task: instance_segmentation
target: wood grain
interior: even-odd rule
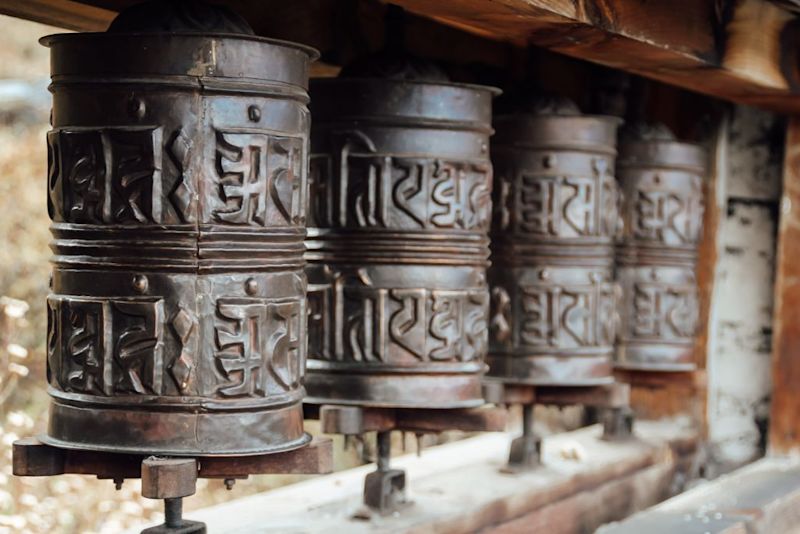
[[[789,122],[787,128],[784,167],[783,192],[778,233],[778,251],[777,255],[773,331],[773,388],[768,446],[771,453],[784,454],[800,452],[800,261],[800,163],[800,117],[793,117]]]

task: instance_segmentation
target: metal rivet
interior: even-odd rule
[[[132,282],[133,289],[140,293],[143,293],[147,291],[149,283],[147,277],[143,275],[134,275]]]
[[[129,99],[128,106],[128,111],[130,115],[134,118],[138,119],[142,119],[145,114],[145,105],[144,101],[139,98],[134,98]]]
[[[248,106],[248,116],[251,121],[256,122],[260,121],[261,117],[261,111],[259,107],[255,105]]]
[[[486,154],[488,151],[488,145],[486,142],[482,142],[480,148],[480,150],[482,154]]]
[[[658,273],[656,269],[652,269],[650,275],[651,279],[655,281],[658,280]]]
[[[245,283],[245,290],[248,295],[255,295],[258,291],[258,282],[252,278],[248,278]]]
[[[541,280],[547,280],[550,278],[550,274],[548,270],[544,269],[541,272],[540,270],[539,276]]]
[[[555,166],[557,162],[557,159],[555,155],[549,154],[543,157],[543,166],[546,168],[551,168]]]
[[[661,183],[661,179],[659,175],[654,175],[653,180],[653,181],[655,184],[659,184]]]

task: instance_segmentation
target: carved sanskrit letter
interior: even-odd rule
[[[92,394],[111,395],[113,391],[112,365],[107,345],[112,337],[107,319],[108,313],[107,305],[99,301],[62,298],[59,303],[61,308],[61,340],[63,344],[61,352],[64,358],[62,362],[63,372],[61,383],[65,390]]]
[[[164,318],[163,301],[153,302],[136,302],[116,301],[112,302],[113,318],[113,329],[116,341],[115,354],[115,362],[123,372],[116,379],[115,390],[121,392],[134,392],[140,394],[152,393],[157,395],[162,394],[163,354],[163,346],[162,335]]]
[[[266,341],[266,349],[264,353],[269,359],[269,370],[278,383],[287,391],[298,386],[305,368],[304,357],[300,340],[302,335],[300,318],[304,310],[301,301],[294,301],[290,302],[268,303],[268,316],[267,331],[272,333]]]
[[[231,133],[217,132],[217,170],[221,178],[220,185],[226,206],[224,210],[215,211],[214,216],[220,221],[238,224],[253,224],[264,225],[266,221],[268,187],[267,164],[268,138],[266,134],[248,133]]]
[[[594,232],[595,224],[594,218],[597,209],[596,190],[592,179],[584,179],[573,177],[564,179],[561,190],[567,195],[563,200],[563,214],[564,220],[579,236],[590,235]]]
[[[558,179],[553,177],[523,175],[520,179],[521,188],[519,194],[521,207],[519,225],[522,232],[540,235],[558,235],[559,217],[558,196],[560,192]]]
[[[557,319],[560,315],[558,311],[558,302],[561,289],[557,287],[550,289],[540,286],[521,286],[522,293],[521,300],[523,315],[520,337],[524,344],[533,345],[545,345],[556,346],[559,335],[559,325]]]
[[[433,349],[430,354],[431,360],[444,361],[454,359],[463,359],[462,346],[463,325],[464,319],[463,311],[464,304],[462,294],[458,292],[444,291],[433,291],[432,316],[430,326],[430,332],[433,337],[440,342],[440,346]]]
[[[403,306],[393,314],[390,320],[389,327],[390,334],[393,341],[404,348],[420,360],[427,360],[427,317],[426,309],[427,301],[427,289],[395,289],[391,291],[391,298]]]
[[[264,347],[263,332],[262,328],[268,324],[267,309],[263,301],[248,299],[219,299],[217,306],[217,323],[215,327],[217,349],[215,356],[218,365],[228,382],[217,390],[224,396],[236,396],[257,395],[262,396],[266,394],[266,384],[265,355],[262,351]]]

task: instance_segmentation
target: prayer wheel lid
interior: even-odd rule
[[[451,82],[442,69],[432,62],[403,54],[380,53],[344,68],[338,78],[314,78],[310,83],[312,98],[311,109],[315,120],[356,121],[377,122],[388,121],[394,124],[407,121],[423,127],[427,124],[435,127],[448,126],[458,129],[465,129],[492,132],[487,126],[491,120],[491,99],[501,93],[499,89],[489,86]]]
[[[622,168],[645,167],[658,167],[677,170],[681,170],[701,174],[705,172],[707,164],[707,153],[704,147],[695,143],[678,141],[673,133],[663,124],[651,124],[640,122],[628,125],[622,130],[619,151],[618,166]]]
[[[40,39],[41,44],[51,48],[51,73],[54,80],[71,75],[112,77],[179,76],[198,78],[233,78],[240,82],[249,80],[307,88],[308,64],[320,56],[314,48],[299,44],[255,36],[247,23],[227,9],[202,3],[181,0],[168,2],[152,1],[125,10],[112,22],[107,32],[60,34],[46,36]]]
[[[566,98],[549,95],[535,95],[518,101],[514,112],[495,117],[494,124],[497,132],[493,140],[494,146],[512,147],[534,149],[579,150],[615,155],[617,129],[622,122],[618,117],[597,115],[583,115],[573,101]]]

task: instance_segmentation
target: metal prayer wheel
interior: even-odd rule
[[[614,117],[581,115],[571,102],[542,102],[518,114],[496,117],[492,153],[495,176],[492,233],[492,265],[489,271],[491,298],[489,375],[504,381],[540,385],[591,385],[611,382],[616,320],[615,310],[617,290],[613,278],[613,244],[619,225],[618,207],[619,193],[614,174],[618,120]]]
[[[489,297],[485,273],[489,253],[487,233],[490,225],[492,168],[489,159],[491,101],[496,89],[479,86],[372,78],[312,79],[310,89],[313,116],[308,249],[309,305],[309,355],[306,384],[311,402],[349,403],[368,406],[447,408],[482,405],[481,376],[485,369]]]
[[[693,144],[676,141],[671,133],[662,128],[653,131],[637,130],[621,140],[618,173],[624,197],[624,232],[617,252],[618,278],[623,290],[620,312],[622,323],[616,366],[623,368],[660,371],[679,371],[695,369],[693,350],[698,318],[698,300],[695,270],[703,216],[703,180],[706,163],[706,154],[703,148]]]
[[[108,33],[68,34],[45,37],[42,42],[51,49],[53,108],[48,142],[48,203],[53,241],[52,293],[48,298],[48,377],[52,402],[45,443],[59,447],[176,455],[260,454],[300,447],[310,439],[303,431],[302,397],[306,349],[306,285],[303,254],[309,121],[307,87],[309,64],[316,52],[302,46],[240,34],[200,33],[189,24],[188,33],[158,32],[118,19]]]

